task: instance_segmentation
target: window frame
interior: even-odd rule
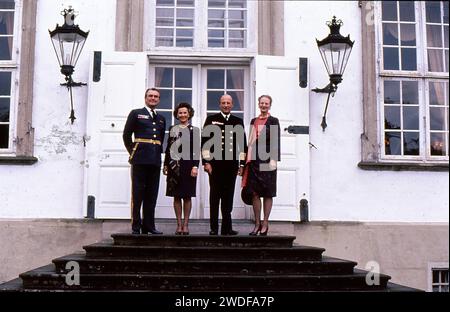
[[[1,124],[9,124],[8,148],[0,148],[0,156],[16,156],[17,126],[17,115],[18,107],[19,79],[20,75],[19,70],[20,54],[19,54],[22,41],[21,39],[22,35],[21,29],[23,5],[23,0],[15,0],[13,35],[11,54],[11,60],[0,60],[0,71],[5,72],[11,72],[10,106],[9,117],[9,122]]]
[[[257,29],[258,9],[258,5],[257,1],[247,1],[247,9],[246,48],[230,48],[226,47],[222,48],[216,47],[212,48],[208,47],[208,0],[194,0],[194,34],[193,47],[181,47],[155,46],[156,30],[156,1],[152,0],[145,0],[144,15],[144,24],[143,28],[144,38],[143,43],[144,47],[144,51],[151,52],[164,52],[169,51],[172,53],[179,51],[184,54],[187,52],[194,53],[199,53],[206,52],[209,54],[232,55],[240,54],[241,55],[249,55],[257,52],[257,44],[258,40],[257,35],[251,36],[248,34],[256,34]]]
[[[427,282],[428,286],[427,291],[429,292],[433,292],[433,270],[449,270],[449,263],[447,262],[430,262],[428,263],[427,274]]]
[[[384,144],[380,137],[384,133],[384,129],[380,106],[381,95],[380,85],[384,77],[411,78],[419,78],[425,81],[440,75],[421,75],[409,72],[404,72],[400,74],[392,75],[390,71],[380,72],[381,52],[380,29],[382,29],[380,3],[373,1],[366,1],[361,3],[362,12],[361,16],[362,48],[362,56],[367,65],[362,67],[363,77],[363,132],[361,136],[361,162],[357,165],[364,170],[405,170],[409,171],[413,170],[426,171],[448,171],[448,156],[437,159],[440,156],[433,156],[431,160],[427,159],[422,155],[415,159],[408,159],[403,156],[395,158],[393,157],[383,157],[381,144]],[[441,73],[441,77],[448,77],[448,73]],[[424,91],[419,97],[425,97]],[[419,126],[423,127],[423,120]],[[422,50],[426,53],[426,48]],[[425,10],[423,6],[421,11]],[[427,105],[426,110],[430,107]],[[430,138],[426,138],[427,142]],[[418,57],[424,57],[424,55]]]

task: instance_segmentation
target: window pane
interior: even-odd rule
[[[174,16],[174,9],[170,8],[156,8],[156,17],[159,18],[173,18]]]
[[[160,102],[157,107],[159,109],[172,109],[172,90],[160,90]]]
[[[208,33],[208,37],[211,38],[224,38],[224,31],[222,30],[209,30]]]
[[[9,126],[7,125],[0,125],[0,149],[3,149],[8,148],[9,134]]]
[[[185,37],[192,38],[193,36],[193,29],[177,29],[176,32],[177,37]]]
[[[194,5],[194,0],[177,0],[177,6],[188,7],[193,7]]]
[[[396,48],[383,48],[383,53],[384,69],[387,70],[398,70],[399,68],[399,60],[398,49]]]
[[[446,1],[444,1],[443,4],[444,7],[443,22],[447,24],[449,23],[449,3]]]
[[[414,48],[403,48],[401,49],[402,57],[402,70],[408,70],[413,71],[417,70],[417,66],[416,49]]]
[[[208,47],[223,47],[225,46],[225,42],[224,39],[209,39],[208,42]]]
[[[384,103],[389,104],[399,104],[400,102],[400,82],[398,81],[390,81],[386,80],[385,82],[384,80]]]
[[[431,23],[441,23],[441,19],[440,2],[438,1],[427,1],[425,2],[426,8],[426,22]]]
[[[428,56],[428,70],[431,72],[442,72],[444,71],[443,58],[443,50],[437,49],[429,49],[427,50]]]
[[[192,9],[177,9],[177,18],[192,19],[194,18],[194,10]]]
[[[228,14],[228,18],[232,20],[245,20],[246,16],[246,11],[240,10],[229,10]]]
[[[399,39],[398,32],[398,25],[393,23],[383,23],[383,44],[386,45],[398,45],[398,40]]]
[[[174,0],[157,0],[156,3],[157,6],[173,6],[174,4]]]
[[[219,7],[224,8],[225,6],[225,0],[209,0],[208,3],[208,7]]]
[[[441,283],[449,283],[449,271],[447,270],[442,270],[441,273]]]
[[[8,96],[11,95],[11,72],[1,72],[0,70],[0,95],[4,95]]]
[[[225,26],[225,21],[223,20],[210,20],[212,19],[208,20],[208,27],[213,27],[224,28]]]
[[[224,89],[225,85],[225,81],[224,76],[225,73],[224,70],[218,69],[208,69],[207,74],[207,88],[210,89]]]
[[[175,90],[175,105],[176,105],[181,102],[186,102],[190,104],[192,104],[192,91],[190,90]]]
[[[220,98],[224,93],[223,91],[208,91],[207,94],[207,110],[220,110],[219,106],[219,102]]]
[[[442,37],[441,30],[442,30],[440,25],[427,25],[427,46],[430,47],[442,47]]]
[[[244,89],[244,70],[238,69],[234,69],[236,70],[227,70],[227,89]]]
[[[9,122],[10,120],[10,99],[8,98],[0,98],[0,122]]]
[[[192,88],[192,69],[190,68],[176,68],[175,71],[175,87],[178,88]]]
[[[156,36],[159,37],[173,37],[173,29],[171,28],[156,28]]]
[[[400,9],[400,20],[403,21],[415,21],[415,15],[414,2],[412,1],[399,1]]]
[[[432,156],[446,156],[447,147],[446,146],[445,138],[445,134],[441,133],[431,133],[430,138],[430,152]],[[436,270],[432,273],[437,272]]]
[[[445,130],[445,108],[441,107],[430,107],[430,130]]]
[[[173,38],[157,38],[156,41],[156,46],[173,46]]]
[[[193,39],[183,38],[177,38],[176,41],[176,46],[179,47],[192,47],[193,45]]]
[[[244,92],[242,91],[227,91],[227,95],[228,94],[232,97],[233,101],[233,106],[234,104],[233,110],[238,110],[243,111],[244,109]]]
[[[235,38],[241,39],[245,37],[245,31],[240,31],[232,30],[234,31],[229,31],[229,38],[230,38],[237,39]]]
[[[230,8],[246,8],[246,2],[248,1],[244,0],[229,0],[229,4],[228,4]]]
[[[402,97],[403,95],[402,103],[405,104],[419,104],[418,95],[418,82],[416,81],[403,81],[402,84]]]
[[[386,132],[385,135],[385,151],[386,155],[401,155],[401,146],[400,137],[401,133],[399,132]]]
[[[429,104],[432,105],[445,105],[445,95],[446,97],[445,90],[446,86],[445,83],[435,82],[429,82]]]
[[[400,107],[397,106],[395,107],[386,106],[384,111],[385,117],[385,129],[400,129],[401,125],[400,120]]]
[[[0,35],[13,35],[14,27],[13,29],[14,23],[14,12],[0,12]]]
[[[155,85],[157,88],[164,87],[172,87],[173,76],[173,72],[172,68],[168,68],[156,67],[155,70]]]
[[[0,60],[11,60],[12,58],[12,52],[11,54],[12,48],[12,37],[0,37]]]
[[[230,39],[229,42],[229,47],[232,48],[243,48],[245,47],[244,43],[244,39]]]
[[[433,270],[432,273],[433,277],[432,279],[432,283],[439,283],[440,279],[439,281],[439,271],[437,270]]]
[[[403,129],[408,130],[419,130],[419,111],[418,107],[403,107]]]
[[[394,1],[382,1],[382,20],[385,21],[397,21],[397,3]]]
[[[444,47],[447,48],[450,46],[448,44],[449,40],[449,28],[448,26],[444,26]]]
[[[404,146],[404,155],[419,155],[419,133],[417,132],[405,132],[404,134],[403,132]]]
[[[177,19],[176,24],[177,26],[186,27],[193,27],[194,25],[194,24],[193,20],[183,19]],[[190,31],[193,32],[193,30]]]
[[[208,18],[211,19],[225,19],[225,10],[208,10]]]
[[[445,52],[445,72],[447,72],[448,74],[449,70],[449,51],[448,48]]]
[[[0,1],[0,9],[15,9],[15,1],[13,0],[4,0]]]
[[[415,25],[413,24],[402,24],[400,25],[401,37],[401,45],[404,46],[415,46],[416,44],[416,40]]]

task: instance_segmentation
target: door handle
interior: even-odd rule
[[[309,126],[308,126],[291,125],[284,129],[284,130],[291,134],[309,134]]]

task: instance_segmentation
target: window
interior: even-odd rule
[[[449,292],[449,272],[448,268],[433,268],[432,271],[432,292]]]
[[[413,2],[403,1],[382,1],[377,4],[379,22],[377,31],[378,51],[378,75],[380,126],[381,158],[388,160],[403,160],[427,162],[448,161],[449,151],[449,115],[448,90],[449,86],[448,7],[448,2],[438,1],[417,1]]]
[[[246,48],[247,17],[246,0],[208,0],[208,47],[217,47]]]
[[[206,51],[240,51],[245,50],[256,51],[256,43],[254,38],[249,38],[248,34],[256,31],[256,12],[257,2],[244,0],[158,0],[154,1],[146,0],[146,16],[149,16],[144,27],[149,30],[144,32],[149,35],[144,39],[148,42],[147,49],[165,50],[169,49],[190,48],[194,50]]]
[[[224,94],[230,94],[233,100],[233,114],[243,119],[245,92],[244,79],[244,69],[207,68],[206,73],[207,87],[206,91],[207,95],[207,114],[210,115],[220,112],[218,104],[221,96]]]
[[[12,140],[14,132],[14,110],[15,106],[14,95],[15,88],[13,83],[17,69],[17,62],[15,50],[16,41],[16,21],[17,19],[15,10],[16,3],[12,0],[0,0],[0,153],[5,153],[12,152]]]
[[[156,0],[156,38],[155,45],[158,46],[181,47],[193,47],[194,29],[194,0]]]
[[[193,74],[193,69],[184,67],[173,67],[157,66],[153,68],[155,85],[160,91],[161,96],[160,99],[160,103],[158,106],[158,113],[162,114],[165,118],[167,123],[165,141],[163,145],[164,151],[166,146],[168,137],[168,129],[170,125],[174,125],[176,123],[172,113],[177,105],[181,102],[186,102],[192,105],[192,94],[193,86],[192,82]]]

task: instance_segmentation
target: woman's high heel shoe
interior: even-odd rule
[[[267,236],[269,228],[269,226],[267,226],[266,230],[264,232],[260,229],[261,230],[259,235],[262,236]]]
[[[258,235],[259,232],[260,234],[261,228],[261,223],[257,228],[256,225],[253,231],[249,233],[250,236],[254,236]]]

